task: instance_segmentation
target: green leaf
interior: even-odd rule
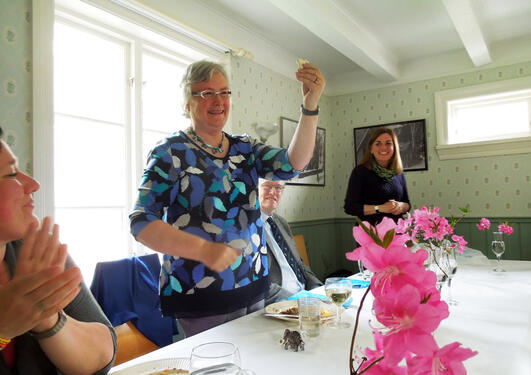
[[[386,250],[394,238],[395,233],[395,229],[391,229],[384,235],[383,242],[383,246]]]

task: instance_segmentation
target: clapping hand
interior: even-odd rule
[[[49,329],[57,322],[57,313],[72,301],[79,292],[79,284],[82,280],[79,268],[73,267],[65,271],[65,263],[67,255],[67,246],[59,242],[59,227],[54,225],[50,235],[51,218],[45,218],[39,230],[36,223],[31,225],[20,250],[14,275],[11,280],[6,264],[2,263],[0,267],[0,319],[0,336],[6,338],[15,337],[33,329],[38,332]]]

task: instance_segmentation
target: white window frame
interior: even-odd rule
[[[65,0],[33,0],[33,28],[32,32],[33,46],[33,162],[34,177],[41,183],[41,188],[35,198],[35,214],[39,217],[54,216],[54,168],[53,121],[54,115],[53,96],[53,36],[55,19],[58,14],[63,16],[68,13],[78,19],[86,19],[92,24],[100,24],[106,28],[118,30],[122,34],[130,34],[129,30],[117,29],[117,25],[106,25],[102,20],[90,18],[86,11],[87,4],[78,1],[74,2]],[[199,50],[203,54],[220,61],[230,69],[230,49],[215,41],[206,39],[198,35],[194,38],[193,32],[187,32],[179,25],[159,14],[154,13],[150,14],[148,8],[123,7],[119,3],[128,4],[121,1],[112,2],[96,0],[85,0],[86,3],[92,3],[114,15],[124,18],[156,34],[160,34],[180,44],[187,44],[191,50]],[[172,45],[158,45],[144,41],[145,51],[154,50],[177,59],[176,54],[172,52]],[[135,175],[141,175],[144,162],[141,155],[135,155],[135,160],[130,161],[135,171],[130,171]],[[141,139],[134,138],[135,148],[140,149]],[[140,91],[135,89],[133,101],[139,100]],[[140,79],[141,75],[137,68],[139,64],[135,64],[135,76]],[[131,186],[132,195],[136,190],[136,186]],[[133,121],[135,127],[140,126],[138,121]],[[137,60],[141,54],[137,52],[135,56]],[[141,113],[135,113],[133,117],[138,117]],[[230,129],[230,116],[227,124]],[[128,148],[133,143],[128,142]],[[134,36],[128,35],[133,40]],[[189,56],[194,56],[191,51]],[[137,128],[134,133],[139,133]]]
[[[441,160],[469,158],[515,154],[531,153],[531,136],[484,141],[455,144],[448,144],[448,126],[449,102],[456,100],[487,95],[531,89],[531,77],[520,78],[448,90],[441,91],[434,93],[436,122],[437,140],[436,150]]]

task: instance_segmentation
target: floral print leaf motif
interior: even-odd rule
[[[260,236],[256,233],[254,233],[251,238],[252,243],[257,247],[260,245],[261,241],[261,240]]]
[[[202,200],[204,199],[205,191],[205,185],[201,178],[200,178],[196,176],[190,176],[190,182],[192,186],[193,190],[190,196],[190,203],[192,207],[195,207],[201,204]]]
[[[222,184],[220,181],[213,181],[209,189],[208,188],[208,192],[217,192],[221,190]]]
[[[246,187],[246,186],[243,182],[239,181],[237,181],[233,182],[234,185],[239,192],[245,195],[247,190]]]
[[[256,253],[254,257],[255,258],[254,269],[255,274],[259,274],[261,267],[261,256],[260,258],[259,253]]]
[[[192,288],[190,289],[185,293],[188,295],[190,295],[195,294],[195,290],[196,289]]]
[[[187,168],[186,171],[187,172],[191,174],[202,174],[203,172],[203,171],[197,168],[193,167],[191,167],[191,166]]]
[[[169,178],[168,177],[168,174],[162,170],[162,169],[157,166],[156,165],[154,169],[155,171],[155,172],[165,179]]]
[[[232,156],[228,159],[232,162],[237,164],[238,163],[242,163],[240,162],[245,161],[245,157],[243,155],[239,154],[239,155]]]
[[[277,155],[280,150],[276,149],[271,149],[273,150],[269,150],[262,158],[262,160],[268,160],[273,158]]]
[[[204,205],[204,209],[206,216],[210,219],[212,219],[214,212],[214,207],[212,201],[213,200],[207,199],[203,201]]]
[[[187,149],[185,152],[185,160],[188,165],[196,165],[197,163],[197,159],[195,154],[191,149]]]
[[[248,224],[248,218],[246,212],[242,209],[240,212],[238,219],[238,221],[241,229],[242,228],[246,228]]]
[[[267,254],[267,250],[266,246],[262,246],[259,248],[259,252],[262,254]]]
[[[181,204],[184,208],[188,208],[189,207],[189,203],[185,197],[181,195],[180,194],[177,198],[180,205]]]
[[[257,195],[257,191],[255,190],[249,194],[249,206],[252,207],[256,207],[259,201],[258,202]]]
[[[214,277],[210,276],[205,276],[200,282],[196,283],[195,287],[201,289],[206,288],[216,280]]]
[[[165,183],[160,183],[152,188],[152,190],[159,194],[163,192],[164,192],[169,189],[169,185]]]
[[[216,209],[223,212],[227,212],[227,210],[222,201],[222,200],[217,197],[213,197],[214,205]]]
[[[201,263],[194,267],[194,268],[192,271],[192,275],[194,283],[198,283],[204,278],[205,270],[205,265]]]
[[[176,157],[177,156],[172,156],[172,160],[173,166],[175,169],[180,169],[181,167],[181,162],[180,158]]]
[[[239,281],[238,286],[241,287],[245,286],[249,284],[250,284],[250,282],[249,278],[246,277]]]
[[[172,274],[170,277],[170,283],[172,290],[177,291],[175,292],[181,293],[183,289],[182,288],[181,284]]]
[[[190,220],[190,215],[187,213],[182,215],[174,222],[173,226],[179,228],[185,227],[189,224]]]
[[[221,291],[233,289],[235,282],[234,274],[230,268],[227,268],[219,274],[223,282],[222,281]]]
[[[237,268],[238,268],[241,263],[243,259],[243,255],[244,254],[240,255],[234,263],[230,266],[231,270],[233,270],[233,271]]]
[[[236,217],[239,211],[239,208],[237,207],[233,207],[228,211],[227,216],[228,219],[232,219]]]
[[[243,239],[236,239],[229,242],[228,245],[236,249],[244,250],[247,246],[247,241],[246,241]]]
[[[181,188],[181,192],[182,192],[186,191],[188,187],[190,182],[189,177],[187,174],[186,176],[181,179],[180,184]]]
[[[230,191],[231,187],[230,181],[228,176],[226,175],[222,178],[224,190],[226,192]]]
[[[215,225],[207,222],[203,222],[202,225],[206,232],[211,233],[220,234],[222,233],[222,229]]]

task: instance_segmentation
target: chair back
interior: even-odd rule
[[[117,365],[153,351],[160,348],[143,335],[135,326],[131,321],[129,321],[114,328],[117,336],[117,351],[114,365]]]
[[[304,237],[303,235],[294,235],[294,240],[298,251],[301,257],[307,266],[310,267],[309,257],[308,256],[306,247]]]

